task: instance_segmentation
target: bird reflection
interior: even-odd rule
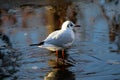
[[[65,53],[64,64],[62,58],[61,58],[62,56],[62,54],[59,54],[59,59],[60,59],[62,60],[59,60],[59,62],[55,60],[57,59],[51,59],[48,61],[48,65],[53,68],[50,72],[48,72],[46,76],[45,75],[44,80],[75,80],[75,74],[71,71],[70,71],[66,68],[73,66],[74,64],[73,60],[71,59],[67,53]],[[60,51],[59,53],[61,53]]]
[[[56,68],[52,70],[53,71],[48,72],[46,76],[45,75],[44,80],[75,80],[75,74],[74,76],[73,72],[69,71],[70,70],[64,69],[64,70],[60,68]]]

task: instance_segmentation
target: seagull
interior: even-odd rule
[[[41,48],[45,48],[51,51],[56,51],[57,59],[58,57],[58,50],[62,50],[62,57],[64,60],[64,50],[70,47],[70,45],[71,47],[75,39],[75,36],[74,27],[80,27],[80,25],[76,25],[71,21],[67,21],[69,20],[65,21],[62,25],[62,26],[60,30],[57,30],[48,35],[48,37],[44,40],[41,42],[37,44],[32,44],[29,46],[37,46]]]

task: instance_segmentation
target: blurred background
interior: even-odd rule
[[[0,0],[0,80],[119,80],[120,78],[120,40],[120,0]],[[45,49],[41,49],[37,47],[33,47],[29,46],[30,44],[37,43],[45,39],[48,34],[52,32],[61,28],[62,23],[67,20],[70,20],[77,24],[81,25],[81,27],[76,29],[76,39],[72,47],[66,51],[66,63],[63,71],[63,65],[60,63],[56,63],[56,55],[49,51]]]

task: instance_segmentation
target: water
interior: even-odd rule
[[[3,24],[1,28],[1,29],[5,34],[9,36],[13,48],[17,51],[21,52],[20,59],[21,57],[20,63],[19,70],[13,74],[9,77],[4,78],[4,80],[9,80],[13,79],[18,80],[119,80],[120,78],[120,55],[116,52],[111,52],[112,47],[113,48],[117,46],[114,43],[110,45],[108,30],[109,32],[109,28],[108,26],[104,20],[104,18],[99,18],[95,23],[86,21],[87,23],[86,27],[77,28],[76,31],[76,39],[72,47],[66,51],[66,56],[64,66],[62,62],[57,63],[56,60],[56,56],[54,52],[51,52],[45,49],[42,49],[37,47],[33,47],[29,46],[30,44],[37,43],[45,39],[49,32],[50,33],[53,29],[49,30],[50,25],[46,24],[45,24],[46,19],[43,20],[44,13],[46,10],[43,9],[45,8],[37,8],[36,11],[39,11],[39,14],[30,13],[27,18],[25,24],[21,24],[22,22],[22,14],[16,14],[17,19],[18,21],[15,25],[9,26],[11,23],[6,24],[6,21],[4,26]],[[91,27],[87,26],[91,23]],[[89,14],[87,17],[91,16],[93,16]],[[22,26],[22,25],[28,25],[23,27]],[[79,22],[79,18],[77,22],[78,24]],[[41,11],[45,11],[44,12],[41,12]]]

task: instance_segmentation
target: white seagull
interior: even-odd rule
[[[72,44],[75,38],[74,27],[81,27],[79,25],[75,25],[73,22],[69,21],[65,21],[62,25],[61,29],[53,32],[50,34],[49,34],[47,38],[41,42],[37,44],[32,44],[29,46],[37,46],[43,48],[45,48],[52,51],[56,51],[56,54],[58,58],[58,50],[62,50],[62,56],[64,60],[64,49],[69,48]]]

